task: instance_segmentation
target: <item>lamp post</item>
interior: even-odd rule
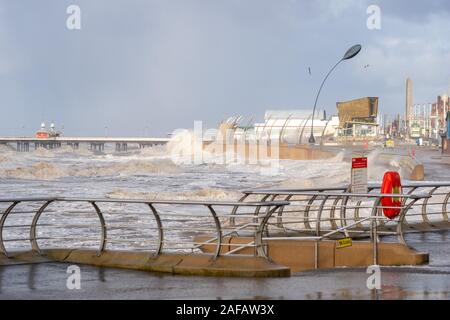
[[[310,144],[314,144],[315,143],[315,139],[313,133],[313,126],[315,111],[319,95],[325,82],[334,69],[344,60],[348,60],[354,57],[359,53],[361,49],[361,45],[357,44],[348,49],[344,55],[330,70],[327,74],[322,82],[315,99],[311,121],[311,134],[309,140],[308,140]]]

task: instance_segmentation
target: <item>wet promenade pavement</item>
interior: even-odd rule
[[[351,269],[347,268],[296,273],[291,278],[272,278],[262,279],[179,276],[164,274],[106,268],[99,268],[81,265],[81,289],[68,290],[66,286],[68,275],[66,271],[69,264],[57,263],[33,264],[0,267],[0,299],[450,299],[450,248],[448,244],[450,231],[419,234],[408,234],[407,238],[409,245],[419,250],[430,252],[430,264],[423,266],[382,267],[381,282],[383,287],[377,294],[367,289],[366,282],[368,275],[365,269]]]

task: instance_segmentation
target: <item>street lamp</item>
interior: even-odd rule
[[[327,74],[323,81],[322,82],[317,94],[316,97],[313,110],[311,122],[311,134],[309,140],[310,145],[315,143],[315,139],[313,133],[313,124],[315,111],[319,95],[325,82],[331,73],[337,66],[340,63],[345,60],[348,60],[354,57],[359,53],[361,49],[361,45],[357,44],[348,49],[344,55],[331,69]]]

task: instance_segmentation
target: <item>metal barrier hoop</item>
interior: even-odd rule
[[[153,215],[156,221],[158,229],[158,245],[157,249],[155,253],[155,256],[159,256],[161,253],[163,249],[163,243],[164,239],[163,228],[161,220],[159,215],[155,207],[150,203],[148,203],[149,208],[150,208]]]
[[[51,199],[47,201],[38,209],[38,210],[34,216],[31,224],[30,231],[30,241],[32,250],[41,254],[41,251],[37,242],[36,233],[36,229],[37,223],[41,215],[47,207],[49,205],[53,202],[55,201],[55,199]]]
[[[9,257],[8,253],[4,245],[3,236],[3,229],[5,221],[9,214],[14,208],[16,205],[20,203],[20,201],[15,201],[7,208],[3,214],[0,219],[0,252],[2,252],[8,259]]]

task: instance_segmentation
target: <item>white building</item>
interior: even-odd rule
[[[313,133],[317,142],[323,137],[336,136],[339,124],[339,120],[337,116],[327,117],[324,111],[320,110],[316,110],[314,120],[312,120],[312,110],[298,109],[292,110],[269,110],[265,112],[264,123],[255,123],[254,128],[255,134],[258,136],[265,134],[272,139],[280,139],[281,142],[292,144],[301,143],[307,143],[311,133],[311,126],[313,123]]]

